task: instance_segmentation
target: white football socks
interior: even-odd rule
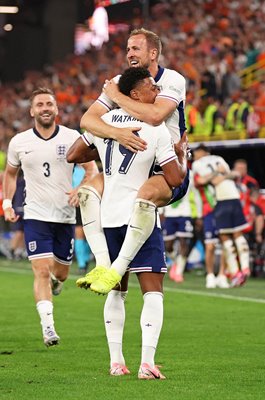
[[[122,351],[122,345],[123,333],[125,321],[125,306],[124,304],[126,296],[128,292],[127,291],[121,292],[122,291],[111,290],[108,295],[104,307],[104,318],[106,334],[107,337],[110,355],[110,366],[114,363],[125,365],[124,357]]]
[[[155,225],[156,217],[156,205],[150,201],[138,198],[135,202],[133,212],[129,223],[124,241],[118,256],[116,260],[112,263],[111,268],[115,268],[115,269],[122,277],[125,273],[127,268],[130,263],[134,258],[142,246],[149,237],[153,231]]]
[[[226,240],[221,244],[223,244],[225,260],[226,260],[226,264],[229,272],[233,275],[239,271],[239,265],[237,259],[237,253],[236,248],[233,241],[229,239],[230,240]]]
[[[101,198],[100,194],[91,186],[82,186],[79,194],[80,208],[83,226],[83,228],[86,238],[91,250],[95,257],[96,265],[105,267],[109,268],[111,264],[106,240],[105,235],[103,229],[101,225],[100,206]]]
[[[235,239],[235,242],[239,259],[241,268],[242,271],[250,269],[249,268],[249,261],[250,263],[249,256],[249,247],[247,241],[243,235],[241,235]]]
[[[154,358],[163,322],[163,294],[160,292],[148,292],[143,295],[144,303],[140,321],[142,332],[142,349],[141,364],[148,363],[152,369],[155,365]]]
[[[176,271],[177,275],[181,275],[182,276],[184,272],[186,264],[187,258],[179,254],[178,256],[177,254],[176,261],[176,267],[177,265]]]
[[[48,330],[54,330],[53,308],[53,304],[51,301],[47,300],[40,300],[36,305],[37,310],[39,314],[41,322],[43,334]]]

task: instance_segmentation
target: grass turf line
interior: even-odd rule
[[[48,349],[43,346],[38,316],[34,306],[32,291],[33,278],[31,274],[19,274],[2,272],[0,276],[1,281],[0,302],[1,306],[0,323],[0,398],[7,400],[15,399],[56,400],[73,399],[146,399],[160,398],[165,399],[206,399],[263,399],[265,390],[264,357],[264,334],[265,330],[264,305],[248,302],[236,302],[231,299],[200,297],[185,293],[169,291],[165,292],[165,319],[156,359],[157,364],[162,365],[162,371],[167,377],[166,381],[143,382],[136,379],[140,360],[141,344],[139,321],[142,304],[142,297],[139,290],[134,285],[130,288],[126,304],[127,317],[124,339],[124,350],[126,362],[133,375],[124,377],[112,377],[108,376],[109,360],[102,315],[105,298],[75,287],[73,280],[68,280],[61,295],[54,299],[56,328],[61,338],[60,346]],[[190,275],[187,279],[186,288],[193,290],[201,279]],[[256,283],[258,293],[263,285],[265,281]],[[166,286],[171,287],[171,282],[166,281]],[[245,295],[239,288],[240,295]]]

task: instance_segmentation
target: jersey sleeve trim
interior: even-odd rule
[[[19,163],[20,164],[15,164],[13,163],[9,160],[8,159],[7,164],[14,168],[19,168],[21,164]]]
[[[82,138],[82,139],[84,142],[88,147],[92,145],[93,143],[89,141],[85,133],[81,136]]]
[[[100,99],[95,100],[98,102],[109,111],[113,110],[107,105],[109,104],[107,104]]]
[[[166,159],[159,163],[160,166],[162,166],[172,161],[177,159],[177,158],[176,154],[175,156],[172,156]]]
[[[174,97],[161,94],[159,94],[158,93],[157,98],[163,98],[173,101],[177,104],[179,104],[178,100],[175,98]]]

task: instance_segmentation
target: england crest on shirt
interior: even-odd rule
[[[60,160],[60,159],[64,160],[66,157],[67,149],[67,145],[65,144],[59,144],[57,145],[56,146],[56,151],[57,159]]]

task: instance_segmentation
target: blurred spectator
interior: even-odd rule
[[[172,2],[161,2],[152,7],[148,21],[144,21],[140,13],[133,15],[127,29],[139,28],[143,25],[148,29],[155,31],[161,37],[163,44],[163,57],[161,62],[165,67],[175,69],[187,78],[187,94],[193,92],[196,119],[200,125],[200,117],[204,116],[208,135],[222,132],[224,118],[226,118],[226,129],[234,130],[236,124],[229,125],[228,120],[233,113],[228,107],[238,102],[237,94],[241,89],[241,82],[238,74],[245,66],[264,59],[265,15],[265,0],[224,0],[220,2],[216,0],[180,0]],[[96,98],[102,87],[106,78],[119,74],[121,69],[126,67],[123,44],[125,32],[115,32],[109,36],[109,43],[103,42],[87,50],[85,54],[71,55],[66,59],[51,66],[46,66],[43,71],[28,71],[22,81],[1,85],[0,108],[0,150],[5,152],[6,144],[14,134],[30,127],[32,123],[27,113],[28,99],[34,87],[41,86],[49,87],[57,92],[60,105],[59,122],[74,129],[79,128],[79,122],[82,114]],[[250,137],[258,137],[260,126],[265,126],[265,84],[256,83],[247,89],[245,100],[256,110],[249,109],[248,133]],[[208,108],[206,115],[202,115],[205,109],[204,100],[210,97],[219,100],[219,114],[215,119],[216,124],[214,128],[211,120],[214,114],[213,109]],[[193,133],[201,131],[201,126],[197,129],[192,122]],[[203,96],[201,104],[197,104],[198,93]],[[256,80],[262,79],[263,66]],[[2,157],[0,153],[0,169]],[[244,128],[247,120],[244,119]],[[214,105],[215,101],[209,101]]]
[[[250,208],[251,212],[251,229],[248,233],[247,236],[251,251],[252,276],[256,277],[260,276],[265,277],[265,221],[264,223],[265,213],[259,205],[259,200],[261,196],[257,187],[252,187],[250,190],[250,200],[251,204]]]
[[[259,86],[258,91],[258,95],[255,104],[255,110],[259,117],[259,122],[262,127],[265,126],[265,82],[264,82]]]
[[[12,259],[16,260],[27,259],[27,253],[25,248],[24,233],[24,224],[23,220],[24,210],[23,208],[25,196],[25,181],[22,172],[20,172],[17,178],[17,182],[16,191],[13,198],[13,207],[16,213],[19,217],[18,221],[11,225],[11,229],[12,235],[10,243],[10,248]]]
[[[81,216],[80,211],[80,207],[76,207],[76,217],[75,236],[75,240],[74,251],[76,259],[78,266],[78,271],[81,275],[85,275],[88,269],[89,263],[93,257],[89,246],[86,240],[85,235],[83,229]],[[84,177],[85,173],[84,168],[80,165],[75,165],[73,175],[73,188],[76,188],[80,184]]]
[[[255,187],[259,188],[259,184],[256,179],[249,175],[248,172],[248,168],[247,161],[243,159],[237,159],[234,163],[233,169],[237,172],[238,172],[239,176],[237,180],[237,182],[239,182],[247,186],[247,188],[249,192],[251,188]]]

